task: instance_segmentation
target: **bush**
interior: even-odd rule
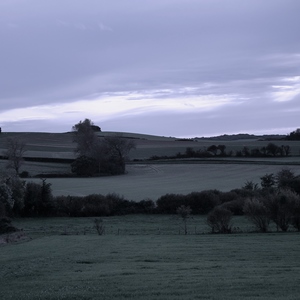
[[[279,228],[283,231],[287,231],[292,222],[295,207],[299,200],[299,196],[291,190],[281,190],[272,196],[268,197],[266,203],[269,213],[271,220],[277,225],[277,229]]]
[[[182,195],[178,194],[167,194],[162,196],[156,201],[157,209],[158,213],[169,214],[176,214],[177,212],[177,208],[182,205],[186,205],[186,197]]]
[[[0,234],[4,234],[18,231],[18,229],[14,227],[11,223],[11,219],[10,219],[6,217],[1,217],[0,220]]]
[[[251,198],[246,200],[243,210],[246,217],[257,227],[255,228],[261,232],[267,232],[270,221],[269,211],[264,202],[263,199],[259,198],[255,197],[257,198]]]
[[[72,173],[74,173],[80,176],[91,176],[98,172],[98,164],[96,160],[92,158],[82,155],[83,156],[79,156],[71,165],[71,169]]]
[[[195,192],[191,193],[185,196],[185,202],[188,207],[189,205],[193,212],[193,214],[206,214],[209,212],[220,203],[219,196],[220,192],[215,190],[205,190],[207,191]]]
[[[50,183],[46,183],[46,179],[43,179],[41,184],[30,182],[27,183],[25,188],[24,205],[23,214],[26,216],[48,216],[53,214],[54,205],[53,200],[52,192]]]
[[[207,224],[211,227],[212,233],[231,233],[231,223],[232,213],[228,210],[220,206],[217,206],[208,214],[207,219]]]

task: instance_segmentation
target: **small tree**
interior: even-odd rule
[[[212,233],[231,233],[231,226],[232,228],[231,222],[232,216],[232,212],[227,209],[226,209],[221,206],[217,206],[208,214],[207,219],[207,224],[211,227]]]
[[[275,177],[273,173],[269,174],[265,174],[264,176],[260,177],[261,180],[261,184],[262,188],[268,189],[273,187],[274,186],[276,182],[275,181]]]
[[[295,178],[295,173],[289,169],[288,168],[284,168],[277,172],[277,173],[275,177],[277,186],[280,189],[289,187],[289,183]]]
[[[94,221],[94,227],[96,230],[98,234],[99,235],[103,235],[105,232],[105,228],[104,224],[103,219],[99,218],[95,218]]]
[[[7,168],[15,169],[14,170],[18,176],[19,172],[19,171],[23,162],[23,156],[26,150],[25,147],[26,147],[26,143],[16,138],[8,138],[7,141],[7,149],[5,153],[8,159]]]
[[[249,220],[253,223],[260,232],[267,232],[269,227],[270,219],[268,210],[264,203],[264,201],[260,198],[253,198],[251,199],[247,199],[244,205],[243,209],[244,213]]]
[[[181,218],[183,222],[184,226],[184,232],[186,236],[187,234],[187,221],[190,216],[192,210],[191,209],[189,206],[181,205],[181,206],[177,208],[177,213]]]

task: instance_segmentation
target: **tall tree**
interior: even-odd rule
[[[85,119],[83,122],[81,121],[73,126],[72,130],[73,130],[74,135],[73,140],[73,142],[77,143],[77,148],[76,146],[75,152],[80,156],[91,156],[96,144],[97,144],[97,137],[93,128],[94,125],[90,119]]]

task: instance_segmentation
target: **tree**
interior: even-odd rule
[[[208,214],[207,219],[207,224],[211,227],[212,233],[231,233],[231,226],[232,212],[227,209],[222,207],[223,206],[217,206]]]
[[[267,198],[265,202],[268,210],[270,219],[277,225],[277,229],[280,228],[283,232],[287,231],[292,222],[294,211],[295,203],[298,201],[299,197],[297,194],[290,190],[286,189],[279,190],[279,192],[272,196]]]
[[[7,141],[7,149],[5,153],[8,159],[7,168],[15,169],[14,170],[18,176],[19,175],[19,171],[23,162],[23,156],[26,151],[25,146],[26,148],[26,143],[16,138],[8,138]]]
[[[216,156],[217,154],[217,152],[219,148],[215,145],[212,145],[208,147],[207,150],[209,152],[214,153],[212,154]]]
[[[226,151],[226,146],[224,145],[218,145],[217,147],[220,151],[220,155],[223,156],[227,155],[226,154],[225,149]]]
[[[262,188],[269,189],[267,188],[271,188],[275,185],[276,181],[275,183],[275,177],[273,173],[269,174],[265,174],[264,176],[260,177],[261,181],[261,184]]]
[[[184,234],[187,235],[187,221],[190,216],[192,210],[191,209],[189,206],[181,205],[181,206],[177,208],[177,213],[181,218],[183,222],[184,226]]]
[[[98,171],[96,159],[82,155],[83,156],[79,156],[71,165],[71,169],[73,173],[75,173],[80,176],[90,176],[94,175]]]
[[[108,158],[116,163],[116,164],[120,169],[120,173],[124,173],[125,171],[125,163],[129,153],[131,150],[136,148],[136,145],[134,141],[123,137],[122,135],[115,135],[113,136],[108,136],[104,138],[104,149],[106,149],[106,153],[109,154],[110,158]]]
[[[93,124],[91,120],[87,119],[86,118],[83,122],[81,121],[73,126],[72,129],[74,134],[73,141],[73,142],[77,143],[77,148],[76,146],[75,153],[76,153],[80,156],[91,156],[92,151],[93,152],[94,148],[97,143],[97,137],[93,128]]]
[[[289,187],[289,183],[294,179],[295,179],[295,173],[291,170],[287,168],[283,168],[278,172],[277,173],[275,177],[277,186],[280,190],[280,188],[285,188]]]
[[[279,147],[273,143],[269,143],[266,147],[266,149],[267,153],[273,156],[277,156],[276,155],[278,152]]]
[[[244,213],[249,220],[254,224],[259,231],[263,232],[267,232],[270,221],[270,218],[268,210],[262,198],[257,197],[255,198],[247,199],[244,205],[243,209]]]

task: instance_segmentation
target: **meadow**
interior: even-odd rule
[[[299,287],[300,269],[299,234],[294,232],[286,234],[276,233],[265,234],[249,233],[237,233],[229,235],[218,235],[206,234],[205,217],[196,217],[189,221],[189,235],[182,235],[180,219],[174,216],[124,216],[103,219],[108,233],[102,236],[96,235],[91,218],[31,219],[16,220],[16,225],[23,228],[25,233],[33,239],[0,247],[0,274],[1,286],[0,295],[1,299],[176,299],[261,299],[282,299],[294,300],[299,299]],[[252,226],[237,216],[233,222],[244,230]]]

